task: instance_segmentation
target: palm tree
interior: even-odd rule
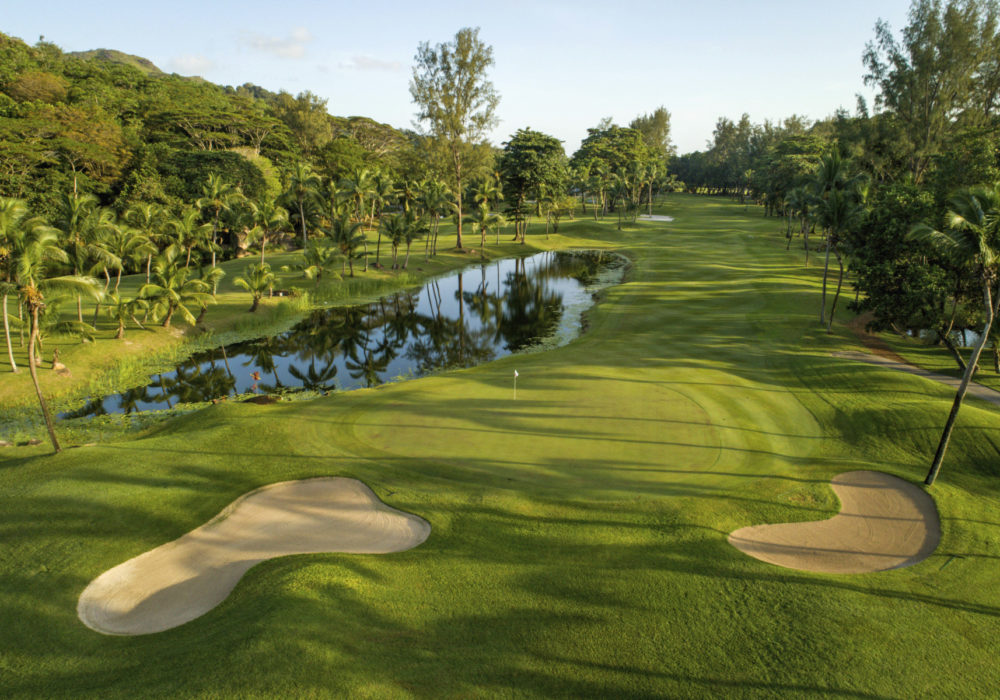
[[[308,244],[306,211],[307,204],[311,204],[317,197],[322,185],[321,179],[312,172],[310,166],[302,161],[298,161],[290,176],[288,188],[284,194],[298,209],[302,238],[303,250]]]
[[[302,262],[291,265],[282,266],[283,271],[297,270],[302,271],[305,279],[315,279],[315,286],[318,287],[323,274],[340,260],[340,251],[336,248],[321,240],[313,240],[310,244],[302,253]]]
[[[154,204],[145,204],[135,204],[125,211],[123,217],[126,223],[138,230],[152,245],[146,252],[146,282],[149,283],[150,279],[152,258],[158,251],[156,245],[163,226],[165,222],[165,211]]]
[[[202,186],[202,197],[196,201],[196,206],[203,212],[207,211],[212,219],[211,258],[211,266],[216,267],[216,254],[219,244],[217,239],[220,228],[220,216],[223,211],[228,211],[238,194],[238,190],[221,176],[211,172]]]
[[[1000,191],[997,187],[989,188],[982,187],[959,193],[951,198],[947,215],[948,229],[944,233],[924,224],[917,224],[909,234],[916,240],[932,242],[950,254],[960,264],[971,271],[982,285],[985,316],[983,329],[964,372],[925,483],[928,487],[933,484],[940,469],[961,405],[983,349],[989,338],[992,325],[998,310],[999,294],[996,303],[992,297],[992,286],[997,278],[998,259],[1000,255]]]
[[[97,207],[97,198],[88,194],[79,196],[74,193],[63,193],[57,201],[55,225],[62,233],[62,246],[67,254],[67,262],[72,267],[73,276],[82,277],[95,262],[113,267],[117,262],[113,255],[104,249],[100,243],[103,233],[114,224],[111,211]],[[77,294],[77,321],[82,324],[82,296]]]
[[[489,200],[483,199],[478,201],[476,208],[465,219],[472,223],[475,229],[480,232],[481,240],[480,250],[481,258],[485,259],[485,250],[487,233],[490,227],[497,225],[501,220],[500,215],[490,211]]]
[[[436,255],[437,238],[441,216],[446,212],[450,201],[448,189],[445,183],[437,180],[425,180],[420,187],[419,201],[424,211],[431,219],[432,225],[431,229],[432,235],[427,237],[428,244],[425,248],[425,262],[428,258],[428,246],[430,249],[430,255]]]
[[[106,307],[109,315],[117,324],[117,330],[114,337],[119,340],[124,339],[127,320],[132,320],[141,330],[143,326],[136,318],[136,314],[140,311],[144,311],[148,306],[148,301],[139,297],[127,300],[119,296],[116,291],[109,294]]]
[[[20,298],[26,305],[31,323],[28,350],[29,370],[47,429],[55,452],[62,451],[54,430],[54,425],[38,380],[35,349],[39,334],[39,314],[45,308],[45,295],[66,292],[79,296],[84,293],[99,296],[99,285],[95,279],[76,275],[49,278],[50,271],[56,266],[70,263],[69,255],[60,247],[59,232],[53,228],[41,225],[35,225],[27,229],[15,254],[13,282],[16,286]]]
[[[245,276],[234,278],[233,283],[251,293],[253,301],[249,312],[255,312],[264,293],[273,287],[276,277],[267,263],[249,265]]]
[[[199,222],[201,214],[197,208],[191,207],[185,207],[181,214],[170,219],[168,226],[173,235],[174,243],[185,252],[185,269],[190,267],[192,253],[195,248],[206,245],[212,250],[211,241],[214,236],[211,224]]]
[[[351,177],[344,184],[346,188],[350,193],[355,203],[355,214],[357,222],[362,222],[365,217],[365,200],[371,195],[373,195],[374,188],[372,174],[368,169],[357,167]],[[365,257],[365,265],[364,270],[367,271],[368,267],[367,244],[367,237],[363,242]]]
[[[0,198],[0,293],[2,293],[2,315],[6,347],[10,365],[14,373],[19,372],[13,354],[8,311],[8,296],[18,291],[15,282],[16,265],[21,252],[33,229],[44,225],[43,221],[36,217],[29,217],[27,208],[23,201],[14,199]]]
[[[203,280],[190,278],[190,268],[181,267],[176,263],[177,250],[169,248],[156,258],[153,265],[153,277],[155,281],[142,286],[139,291],[139,297],[149,301],[156,315],[164,313],[163,327],[169,327],[174,313],[179,311],[187,322],[194,325],[198,322],[187,306],[198,303],[203,309],[212,299],[210,284]]]
[[[824,273],[821,304],[820,323],[824,322],[828,267],[830,250],[833,250],[840,268],[837,287],[830,313],[827,331],[831,332],[834,315],[842,284],[844,267],[840,249],[840,245],[842,238],[860,225],[865,213],[863,206],[855,201],[850,192],[843,190],[832,190],[826,199],[820,202],[819,218],[821,223],[828,232],[827,239],[826,263]]]
[[[365,243],[365,236],[361,229],[361,222],[352,222],[348,212],[343,210],[336,218],[332,219],[329,234],[330,238],[343,258],[344,263],[350,267],[350,276],[354,278],[353,261],[358,255],[358,248]]]
[[[281,230],[288,223],[288,214],[286,209],[278,204],[276,199],[264,197],[253,206],[255,227],[251,233],[253,239],[259,241],[261,249],[260,265],[265,265],[265,252],[269,236]]]
[[[397,255],[399,245],[403,242],[407,225],[406,214],[401,212],[394,215],[383,218],[379,228],[380,236],[384,232],[390,242],[392,250],[392,269],[397,269]]]

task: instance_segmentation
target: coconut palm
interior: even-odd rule
[[[136,314],[147,309],[149,302],[145,299],[138,297],[134,299],[124,299],[115,291],[107,295],[106,308],[109,317],[117,323],[115,339],[124,339],[127,322],[130,320],[141,329],[145,327],[136,319]]]
[[[185,254],[185,268],[190,268],[192,252],[199,247],[206,247],[211,251],[214,234],[211,224],[200,222],[201,212],[195,207],[186,207],[179,216],[171,217],[167,225],[173,239],[173,244],[177,245]]]
[[[296,206],[298,210],[303,249],[308,245],[307,225],[307,207],[312,205],[319,194],[322,184],[321,179],[313,173],[309,165],[303,161],[299,161],[290,175],[288,188],[285,193],[285,197]]]
[[[984,305],[985,319],[980,339],[974,347],[955,397],[930,469],[925,480],[927,486],[933,485],[941,466],[960,408],[984,347],[989,340],[991,328],[998,310],[999,294],[996,302],[992,296],[992,287],[997,278],[998,259],[1000,255],[1000,191],[997,187],[989,188],[982,187],[959,193],[950,199],[946,231],[938,231],[925,224],[917,224],[909,234],[915,240],[931,242],[945,251],[959,264],[970,271],[981,285]]]
[[[15,254],[13,282],[16,286],[20,298],[26,306],[31,325],[28,348],[28,358],[29,370],[47,429],[55,452],[61,451],[52,420],[39,383],[37,372],[36,345],[39,334],[39,317],[46,304],[46,295],[65,293],[79,297],[84,294],[100,297],[100,285],[94,278],[76,275],[51,277],[50,273],[59,266],[70,264],[70,256],[60,247],[59,232],[53,228],[41,225],[33,225],[26,231]]]
[[[8,296],[18,293],[15,279],[16,265],[22,250],[34,229],[46,225],[40,218],[29,216],[27,207],[22,200],[0,198],[0,295],[2,295],[2,315],[7,353],[12,372],[19,372],[14,358],[10,333],[10,322],[8,310]]]
[[[302,261],[291,265],[282,266],[283,271],[297,270],[302,272],[305,279],[315,280],[315,286],[318,287],[323,274],[340,260],[340,252],[337,248],[322,240],[313,240],[302,253]]]
[[[839,277],[828,323],[827,331],[831,333],[834,314],[842,285],[844,267],[840,247],[844,236],[859,227],[865,215],[865,208],[858,203],[850,192],[845,190],[834,190],[829,192],[827,198],[820,201],[818,214],[821,225],[827,230],[827,241],[826,262],[823,280],[820,319],[820,323],[824,322],[829,256],[832,249],[839,266]]]
[[[169,327],[175,312],[179,311],[184,319],[193,326],[198,322],[188,307],[197,303],[204,309],[212,299],[210,282],[200,279],[190,278],[191,269],[178,265],[176,260],[178,253],[175,248],[169,248],[154,259],[152,271],[154,281],[143,285],[139,291],[139,296],[149,302],[155,317],[163,314],[163,327]]]
[[[357,167],[349,179],[343,183],[354,202],[356,221],[361,222],[365,219],[365,202],[374,196],[374,183],[371,171],[365,168]],[[364,271],[368,270],[367,237],[363,242],[365,261]]]
[[[438,180],[426,180],[421,183],[419,198],[420,206],[431,221],[431,234],[427,239],[428,244],[425,248],[425,262],[430,255],[436,255],[438,233],[441,216],[445,214],[449,207],[450,201],[449,191],[446,184]]]
[[[288,221],[288,214],[286,209],[278,204],[275,199],[266,197],[253,204],[255,226],[250,235],[253,240],[259,242],[261,250],[260,264],[265,265],[265,252],[269,236],[283,229]]]
[[[222,212],[228,211],[238,195],[238,190],[221,176],[211,172],[202,186],[202,197],[196,201],[196,205],[203,213],[207,212],[210,216],[212,221],[212,232],[210,249],[211,253],[211,266],[216,267],[216,254],[219,248],[218,235],[220,228],[220,219]]]
[[[361,222],[352,221],[348,212],[344,211],[331,220],[331,226],[329,230],[329,237],[342,257],[343,263],[350,267],[350,276],[354,278],[353,260],[359,256],[358,249],[363,246],[366,239],[361,227]]]
[[[106,230],[114,225],[113,216],[110,211],[97,206],[97,200],[94,196],[87,194],[80,196],[73,193],[63,193],[57,200],[54,225],[62,233],[62,247],[67,254],[67,262],[76,277],[84,276],[95,264],[113,266],[121,263],[101,245],[101,239]],[[77,295],[77,321],[82,324],[82,295]]]
[[[166,221],[166,214],[164,210],[154,204],[144,203],[146,204],[135,204],[127,209],[123,214],[123,218],[126,223],[138,231],[152,244],[146,252],[146,283],[150,282],[152,258],[159,251],[157,246]]]
[[[249,264],[245,276],[237,277],[233,280],[234,284],[250,292],[252,296],[252,305],[248,312],[255,312],[264,293],[273,288],[276,277],[267,263]]]

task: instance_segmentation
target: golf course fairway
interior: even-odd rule
[[[613,248],[633,260],[629,274],[588,312],[586,334],[559,349],[510,357],[470,369],[307,401],[256,405],[225,402],[163,423],[143,434],[47,456],[44,447],[7,449],[0,460],[0,697],[617,697],[986,698],[1000,695],[1000,480],[1000,409],[971,397],[963,407],[941,475],[929,492],[940,516],[941,542],[926,560],[909,567],[862,575],[796,571],[753,559],[726,541],[731,532],[754,524],[822,521],[841,511],[829,482],[843,472],[876,470],[918,484],[924,477],[953,397],[951,388],[915,375],[833,355],[863,348],[844,324],[851,316],[842,303],[831,335],[818,323],[823,256],[804,266],[800,239],[786,252],[782,221],[724,199],[671,194],[655,212],[675,219],[625,225],[579,216],[546,241],[539,226],[528,231],[528,244],[544,248]],[[241,495],[267,484],[330,475],[367,483],[380,500],[430,523],[430,537],[418,547],[390,554],[305,554],[268,559],[250,569],[221,604],[186,624],[163,632],[131,637],[96,634],[76,617],[79,594],[101,573],[198,528]]]

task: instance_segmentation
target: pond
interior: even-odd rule
[[[533,347],[563,345],[579,333],[582,312],[592,305],[595,290],[622,281],[626,260],[617,254],[597,251],[548,252],[469,267],[457,273],[427,282],[423,287],[390,295],[365,305],[317,310],[284,334],[237,343],[193,355],[173,371],[155,375],[147,385],[90,401],[80,409],[62,414],[61,419],[171,408],[177,404],[198,402],[247,393],[277,393],[304,389],[324,392],[376,386],[389,381],[421,376],[438,370],[473,366]]]

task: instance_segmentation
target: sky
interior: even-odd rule
[[[780,0],[687,2],[506,1],[483,3],[426,0],[422,2],[259,0],[174,0],[169,3],[142,3],[106,0],[98,4],[48,0],[44,3],[4,0],[0,20],[0,31],[34,44],[41,36],[67,51],[107,48],[143,56],[167,72],[199,76],[222,85],[256,84],[273,91],[310,91],[328,100],[328,111],[337,116],[363,115],[399,128],[412,128],[415,111],[408,88],[418,44],[448,42],[462,27],[480,27],[480,39],[493,48],[495,64],[488,74],[501,98],[497,111],[500,123],[490,138],[498,146],[520,128],[530,127],[561,139],[568,154],[576,150],[588,129],[607,116],[622,125],[663,105],[672,115],[672,138],[680,154],[705,148],[719,117],[781,120],[793,114],[822,119],[842,107],[854,112],[857,94],[873,96],[863,82],[862,54],[879,18],[886,20],[897,34],[906,22],[910,0],[839,0],[835,4]]]

